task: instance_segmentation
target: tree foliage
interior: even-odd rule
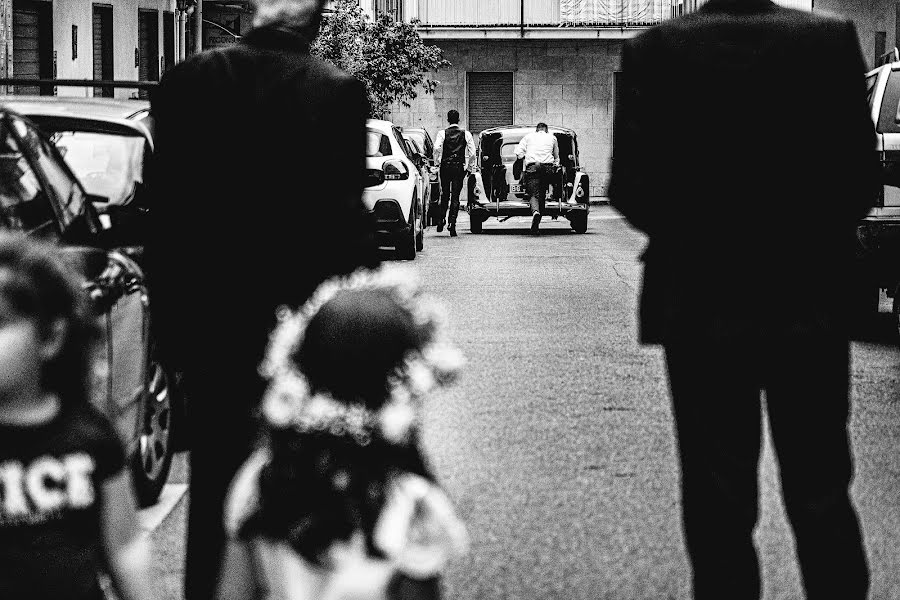
[[[396,101],[407,108],[422,88],[426,94],[433,94],[439,82],[429,77],[429,73],[450,65],[442,56],[441,48],[424,43],[417,30],[418,20],[407,23],[395,21],[391,15],[382,13],[373,20],[367,18],[357,0],[338,0],[334,5],[334,12],[324,19],[320,32],[312,47],[312,53],[358,78],[366,87],[371,107],[371,116],[383,116]]]

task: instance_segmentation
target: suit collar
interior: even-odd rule
[[[268,25],[253,29],[242,38],[241,42],[256,47],[271,49],[287,49],[308,52],[311,44],[310,40],[302,31],[284,26]]]
[[[763,12],[776,6],[771,0],[709,0],[698,10],[706,12],[752,13]]]

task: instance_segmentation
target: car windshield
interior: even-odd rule
[[[143,171],[145,147],[145,139],[140,136],[130,136],[78,131],[56,131],[51,136],[51,140],[57,147],[67,163],[89,194],[106,198],[111,205],[126,205],[134,195],[138,184],[143,183]]]
[[[515,151],[517,146],[518,146],[519,140],[514,141],[516,142],[504,143],[501,147],[501,161],[505,164],[509,163],[513,163],[516,159]]]
[[[366,157],[377,157],[390,156],[392,152],[390,141],[388,137],[381,132],[374,129],[367,129],[366,146]]]

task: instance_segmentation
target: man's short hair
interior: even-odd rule
[[[536,131],[543,131],[547,132],[548,130],[548,126],[547,124],[543,122],[539,122],[536,127]]]
[[[447,119],[450,124],[459,124],[459,112],[454,109],[450,109],[447,114]]]
[[[326,0],[251,0],[254,7],[253,27],[276,24],[298,27],[305,29],[311,26],[318,26]]]

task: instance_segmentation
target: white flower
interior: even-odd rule
[[[429,392],[434,386],[436,382],[432,371],[421,359],[414,359],[407,362],[407,376],[411,393],[415,396],[423,396]]]
[[[441,378],[451,378],[461,370],[465,364],[465,359],[462,353],[455,347],[447,343],[441,343],[428,346],[423,353],[425,360],[428,362]]]
[[[380,410],[378,422],[382,436],[387,440],[395,444],[402,444],[408,441],[413,426],[415,422],[416,416],[415,412],[410,404],[406,403],[389,402]]]
[[[336,406],[335,401],[328,397],[321,394],[317,394],[309,400],[303,408],[302,412],[303,422],[314,426],[322,424],[334,418],[340,411],[340,407]]]
[[[298,416],[307,393],[306,385],[302,379],[288,376],[281,376],[274,380],[265,394],[262,403],[261,409],[264,419],[274,427],[286,427],[292,424]]]

